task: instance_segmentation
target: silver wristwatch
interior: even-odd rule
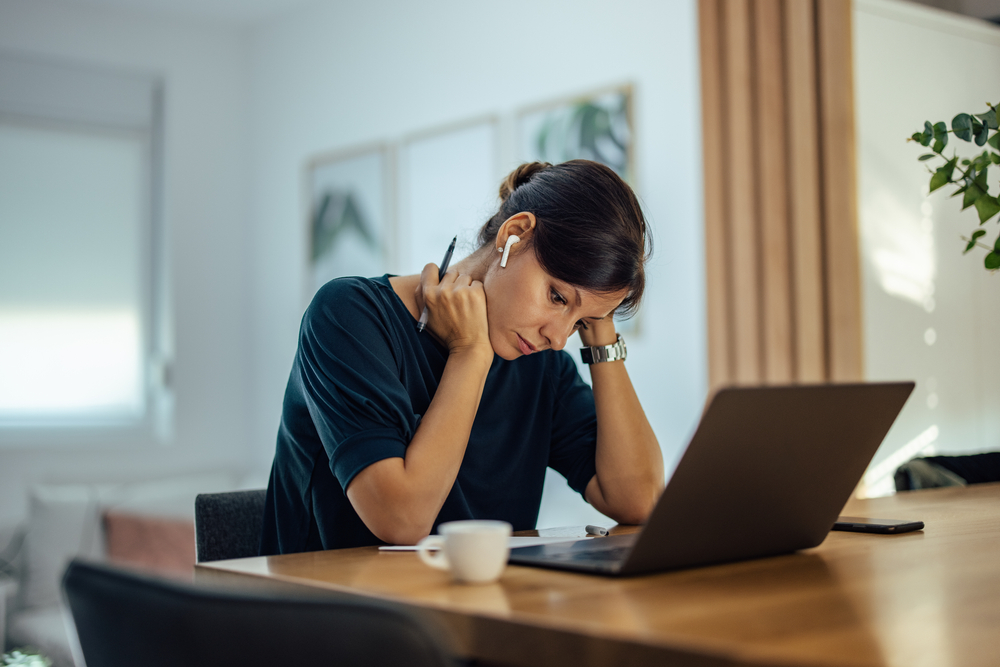
[[[616,342],[610,345],[602,346],[585,347],[581,348],[581,356],[584,363],[590,364],[622,360],[626,360],[627,352],[624,339],[618,333]]]

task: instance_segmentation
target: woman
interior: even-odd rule
[[[610,168],[580,159],[554,166],[543,163],[522,164],[500,187],[501,209],[482,227],[477,251],[453,265],[439,282],[437,266],[428,264],[420,275],[336,279],[320,289],[303,317],[299,346],[287,388],[269,488],[261,548],[264,555],[388,543],[413,545],[443,521],[474,518],[507,520],[518,530],[535,527],[546,467],[553,467],[599,511],[623,524],[644,522],[663,488],[662,454],[620,359],[591,365],[593,391],[582,381],[570,356],[561,349],[577,329],[584,345],[619,350],[612,314],[633,312],[643,295],[647,232],[639,204],[629,187]],[[429,316],[426,331],[418,332],[416,323],[426,305]]]

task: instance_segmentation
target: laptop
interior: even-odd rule
[[[621,576],[708,565],[783,554],[816,546],[824,540],[913,389],[914,382],[874,383],[725,388],[714,394],[694,434],[652,513],[640,533],[511,549],[509,563]]]

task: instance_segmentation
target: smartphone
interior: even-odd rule
[[[924,528],[924,523],[920,521],[912,521],[888,519],[865,518],[840,516],[831,530],[889,534],[895,534],[920,530]]]

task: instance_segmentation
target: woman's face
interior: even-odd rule
[[[562,350],[569,337],[579,328],[609,317],[627,295],[627,291],[609,294],[597,294],[585,291],[551,276],[542,268],[532,248],[525,248],[519,252],[511,254],[505,268],[499,267],[499,257],[484,279],[490,342],[495,353],[506,361],[547,349]]]

